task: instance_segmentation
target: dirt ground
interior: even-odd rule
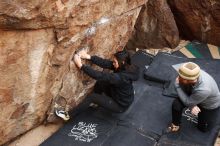
[[[17,139],[8,145],[9,146],[38,146],[45,140],[58,130],[63,124],[61,123],[59,124],[49,124],[46,126],[42,125],[28,132]]]

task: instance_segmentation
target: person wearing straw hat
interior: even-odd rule
[[[175,87],[178,94],[178,98],[173,101],[172,108],[172,122],[171,124],[166,130],[167,133],[171,132],[175,132],[179,131],[181,124],[181,122],[182,112],[185,107],[189,107],[191,110],[191,114],[198,116],[198,124],[197,126],[200,131],[204,132],[208,131],[215,125],[220,109],[220,93],[216,82],[215,81],[209,74],[202,70],[200,68],[198,65],[192,62],[189,62],[182,64],[178,71],[179,76],[176,78]]]

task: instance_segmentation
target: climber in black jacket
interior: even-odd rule
[[[97,56],[91,56],[85,51],[83,50],[74,55],[74,59],[75,65],[79,68],[85,73],[97,81],[94,88],[94,92],[87,96],[83,102],[74,110],[75,114],[79,113],[89,107],[92,103],[100,106],[113,112],[121,113],[125,111],[132,103],[134,99],[134,90],[132,82],[138,79],[139,71],[138,67],[134,65],[131,65],[130,55],[126,50],[120,51],[113,55],[113,61],[101,58]],[[113,70],[113,73],[108,72],[104,72],[95,70],[91,67],[82,63],[80,58],[89,60],[90,62],[99,66],[103,68]]]

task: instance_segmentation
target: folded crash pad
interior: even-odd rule
[[[132,64],[134,64],[140,67],[140,69],[144,69],[144,67],[150,65],[153,60],[153,58],[154,56],[150,54],[140,50],[138,51],[132,56],[131,60]]]

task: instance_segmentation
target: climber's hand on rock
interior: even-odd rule
[[[87,60],[91,59],[91,57],[87,52],[86,50],[82,50],[77,53],[82,59],[89,59]]]
[[[75,54],[74,57],[74,62],[78,68],[81,68],[82,66],[82,64],[80,56],[77,54]]]

